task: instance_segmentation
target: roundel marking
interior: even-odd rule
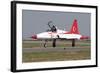
[[[76,30],[76,28],[74,26],[73,29],[74,33]]]

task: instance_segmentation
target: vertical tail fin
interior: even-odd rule
[[[74,19],[72,26],[70,30],[70,33],[77,34],[79,34],[78,24],[76,19]]]

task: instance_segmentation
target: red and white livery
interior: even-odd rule
[[[33,39],[59,39],[57,38],[62,39],[88,39],[89,37],[88,36],[84,36],[80,34],[78,27],[78,23],[76,19],[73,21],[73,22],[72,26],[69,32],[67,31],[62,30],[58,29],[57,30],[56,32],[49,31],[40,33],[32,36]]]

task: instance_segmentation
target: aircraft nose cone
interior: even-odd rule
[[[34,39],[37,39],[37,35],[34,35],[30,38]]]

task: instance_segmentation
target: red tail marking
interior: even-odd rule
[[[66,34],[79,34],[78,24],[76,18],[73,22],[72,26],[69,32],[64,33]]]
[[[76,18],[73,23],[72,27],[70,31],[70,33],[77,34],[79,34],[78,25]]]

